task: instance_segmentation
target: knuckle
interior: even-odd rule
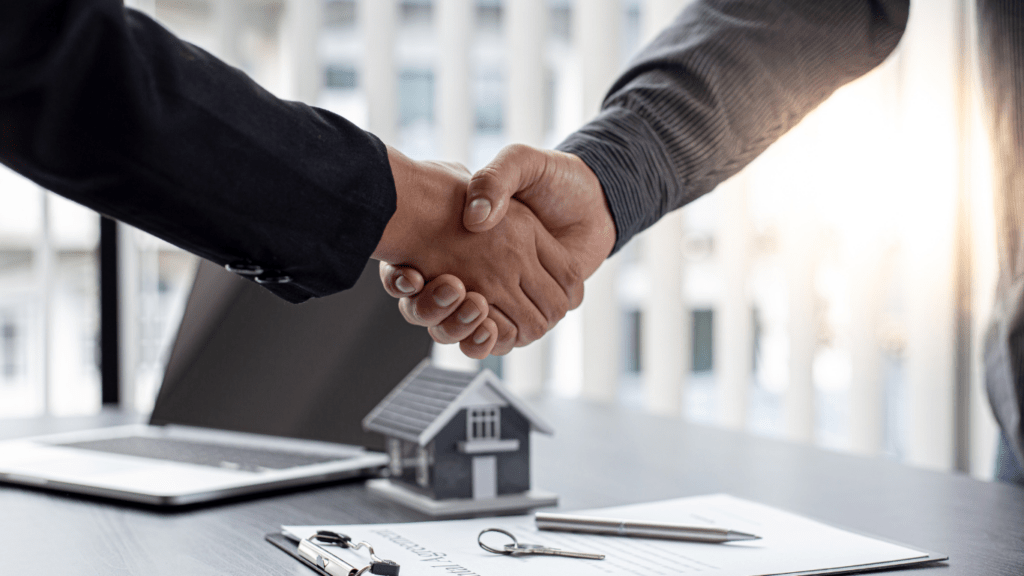
[[[453,315],[443,321],[438,327],[442,329],[446,333],[453,343],[460,341],[471,335],[468,333],[476,326],[463,324],[457,320],[455,316]]]
[[[518,330],[516,326],[510,323],[503,323],[498,326],[498,341],[501,343],[514,342],[518,336]]]
[[[552,317],[550,318],[546,328],[548,330],[564,318],[570,308],[570,301],[567,299],[560,299],[554,308]]]
[[[509,145],[505,148],[506,154],[511,157],[517,158],[529,154],[533,151],[533,148],[523,143],[514,143]]]
[[[457,340],[453,338],[447,331],[443,325],[436,326],[428,327],[428,331],[435,342],[442,344],[450,344],[456,342]]]
[[[477,171],[471,178],[469,187],[480,195],[485,195],[500,182],[500,174],[498,168],[493,165],[489,165]]]
[[[480,347],[466,341],[460,342],[460,349],[464,355],[473,359],[482,360],[485,356]]]
[[[580,283],[572,292],[570,296],[570,309],[573,310],[579,307],[584,299],[585,293],[584,285]]]
[[[408,298],[403,298],[399,300],[399,310],[406,322],[416,325],[420,324],[416,315],[414,308]]]
[[[436,318],[438,311],[431,298],[414,298],[415,303],[414,310],[415,308],[417,318],[422,322],[427,323],[435,323]]]
[[[564,273],[564,280],[568,288],[582,285],[584,280],[582,269],[580,262],[572,258],[567,264]]]
[[[518,340],[520,344],[526,344],[535,341],[544,335],[547,329],[548,323],[539,316],[532,316],[525,321],[524,325],[519,327],[519,338]]]

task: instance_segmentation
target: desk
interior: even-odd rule
[[[535,436],[534,486],[560,493],[563,510],[624,504],[721,491],[795,512],[832,524],[950,555],[949,564],[913,571],[913,575],[1024,575],[1024,488],[977,481],[968,477],[917,470],[884,460],[862,458],[700,426],[623,409],[563,400],[544,400],[535,405],[557,427],[554,438]],[[178,512],[166,512],[14,487],[0,487],[0,573],[44,575],[284,575],[307,576],[313,573],[263,540],[264,534],[283,524],[360,523],[422,520],[423,516],[369,496],[359,481],[343,483]],[[0,420],[0,439],[139,419],[119,414],[104,414],[93,418]]]

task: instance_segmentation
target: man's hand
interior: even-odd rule
[[[470,182],[463,213],[463,222],[467,230],[478,232],[489,231],[502,222],[510,208],[521,202],[531,209],[540,221],[567,251],[581,278],[588,278],[609,255],[615,241],[615,226],[600,183],[590,168],[576,156],[556,151],[536,149],[525,145],[512,145],[503,149],[490,164],[475,174]],[[420,293],[424,279],[415,269],[382,263],[380,271],[382,280],[389,293],[400,299],[401,310],[415,310],[426,326],[452,323],[454,316],[429,297],[430,291]],[[576,308],[582,299],[582,285],[579,292],[573,294],[571,308]],[[506,320],[497,315],[495,321],[501,331]],[[434,283],[447,282],[448,278],[437,278],[430,289],[436,289]]]
[[[589,278],[610,254],[616,239],[615,225],[601,185],[593,171],[578,156],[553,150],[543,150],[520,144],[514,144],[503,148],[491,163],[472,176],[466,198],[463,219],[466,229],[476,233],[489,230],[502,221],[514,198],[529,207],[548,230],[577,259],[583,278]]]
[[[417,298],[404,300],[399,305],[407,321],[429,326],[436,342],[462,342],[463,353],[475,357],[505,353],[515,345],[522,346],[540,337],[564,316],[567,310],[578,305],[582,297],[582,281],[576,260],[545,228],[529,209],[518,202],[507,202],[504,218],[483,233],[471,234],[460,224],[469,178],[467,170],[459,165],[413,161],[393,149],[388,151],[398,193],[398,208],[387,226],[373,257],[396,266],[411,267],[433,280]],[[382,279],[391,294],[422,286],[422,276],[391,283],[382,263]]]

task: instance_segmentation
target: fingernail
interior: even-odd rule
[[[413,284],[408,281],[404,276],[400,276],[395,280],[395,285],[399,291],[407,294],[413,292],[414,288]]]
[[[458,317],[461,322],[466,324],[473,322],[480,315],[480,311],[474,304],[469,304],[468,306],[464,306],[459,312]]]
[[[485,342],[490,336],[489,330],[483,329],[479,329],[473,339],[474,343],[479,345]]]
[[[487,198],[479,198],[470,202],[467,213],[467,220],[468,224],[478,224],[486,220],[490,213],[492,208],[491,204]]]
[[[457,291],[454,288],[447,284],[443,284],[432,293],[436,304],[442,307],[446,307],[450,305],[458,299],[459,295]]]

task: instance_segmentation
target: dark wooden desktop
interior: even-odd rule
[[[915,570],[914,574],[1021,576],[1024,572],[1024,488],[978,481],[965,476],[918,470],[881,459],[860,458],[696,425],[617,408],[563,400],[547,400],[536,404],[557,430],[553,438],[534,436],[534,486],[560,493],[562,511],[713,493],[728,493],[803,514],[836,525],[950,556],[949,562]],[[283,524],[362,523],[424,520],[421,515],[370,497],[360,482],[349,482],[180,511],[162,511],[11,486],[0,486],[0,574],[31,575],[283,575],[309,576],[312,572],[262,539]],[[140,418],[110,413],[90,418],[0,420],[0,439],[85,427],[135,421]]]

